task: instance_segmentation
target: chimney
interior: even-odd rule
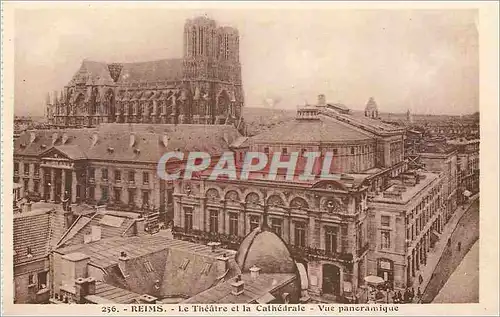
[[[326,105],[326,99],[324,94],[320,94],[319,96],[318,94],[318,101],[317,106],[320,107],[325,107]]]
[[[138,218],[135,220],[136,230],[136,235],[138,236],[142,236],[146,234],[145,227],[145,219],[141,217],[142,218]]]
[[[127,254],[125,254],[127,253],[123,251],[120,253],[119,260],[119,267],[123,275],[126,277],[128,276],[127,271],[127,264],[129,259]]]
[[[156,304],[157,298],[153,296],[146,294],[142,294],[138,299],[141,304]]]
[[[215,252],[217,249],[221,244],[220,242],[209,242],[207,245],[210,247],[212,252]]]
[[[256,279],[258,278],[260,274],[260,270],[261,270],[260,268],[254,265],[248,270],[250,270],[250,274],[252,279]]]
[[[88,294],[88,283],[86,278],[79,277],[75,282],[75,291],[76,299],[77,303],[84,303],[85,299],[85,296],[89,295]]]
[[[96,279],[93,277],[89,277],[87,278],[88,288],[88,295],[95,295],[96,287]]]
[[[75,285],[75,281],[80,278],[86,279],[87,275],[87,266],[90,261],[90,257],[84,254],[79,252],[68,254],[62,256],[61,275],[62,284],[65,284],[71,286]]]
[[[65,228],[66,230],[70,228],[74,221],[74,214],[71,208],[71,206],[68,206],[67,210],[64,211]]]
[[[242,281],[241,276],[242,275],[238,275],[235,279],[233,283],[231,283],[232,290],[231,293],[236,296],[237,296],[243,293],[244,291],[244,281]]]
[[[225,273],[229,268],[229,257],[225,253],[221,256],[217,257],[217,271],[220,272],[221,275]]]

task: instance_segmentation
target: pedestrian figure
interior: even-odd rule
[[[419,284],[422,284],[423,282],[423,280],[422,275],[419,275]]]
[[[65,211],[69,210],[68,209],[69,201],[69,195],[68,191],[65,191],[63,196],[62,203],[64,212]]]
[[[415,298],[415,293],[413,288],[414,287],[410,288],[410,302],[413,302],[414,296]]]
[[[406,290],[405,288],[404,296],[403,300],[404,299],[403,303],[409,303],[410,301],[410,292],[408,288]]]
[[[420,298],[421,298],[422,294],[419,286],[417,289],[417,297]]]
[[[402,303],[403,302],[403,298],[401,293],[399,290],[397,293],[398,303]]]

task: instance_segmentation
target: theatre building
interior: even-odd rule
[[[326,297],[335,301],[349,299],[353,300],[360,295],[370,264],[368,257],[371,237],[368,230],[372,216],[369,206],[368,197],[386,188],[390,178],[404,172],[406,165],[403,159],[403,130],[378,121],[375,101],[370,100],[365,117],[355,117],[324,104],[313,107],[309,106],[298,110],[296,119],[270,131],[251,138],[238,146],[249,150],[265,153],[270,157],[278,152],[283,158],[293,152],[304,154],[311,152],[322,153],[312,169],[318,176],[328,151],[334,155],[328,170],[338,178],[301,181],[298,177],[304,167],[304,162],[299,161],[291,179],[279,169],[275,179],[269,180],[269,163],[263,171],[251,173],[248,180],[233,180],[227,179],[209,180],[205,174],[198,180],[176,182],[174,189],[174,235],[178,238],[194,241],[219,241],[226,247],[235,249],[246,235],[261,224],[264,215],[268,216],[270,228],[289,246],[293,256],[307,268],[309,295]]]

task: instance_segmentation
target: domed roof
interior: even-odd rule
[[[274,233],[265,228],[257,228],[247,235],[241,244],[236,256],[236,260],[243,274],[249,271],[250,268],[255,265],[261,269],[260,273],[296,273],[296,266],[286,245],[282,239]]]

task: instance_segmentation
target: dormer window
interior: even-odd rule
[[[205,263],[204,267],[202,269],[201,274],[204,275],[208,275],[212,266],[212,264],[210,263]]]
[[[144,264],[145,267],[147,272],[149,273],[154,272],[154,269],[150,261],[145,261]]]
[[[186,258],[186,260],[185,258],[179,267],[180,269],[185,271],[190,261],[190,260]]]
[[[27,247],[27,257],[29,257],[29,258],[33,257],[32,249],[31,247]]]
[[[264,152],[265,154],[269,154],[269,147],[264,147]]]
[[[286,148],[282,148],[282,154],[284,155],[288,155],[288,149]]]

